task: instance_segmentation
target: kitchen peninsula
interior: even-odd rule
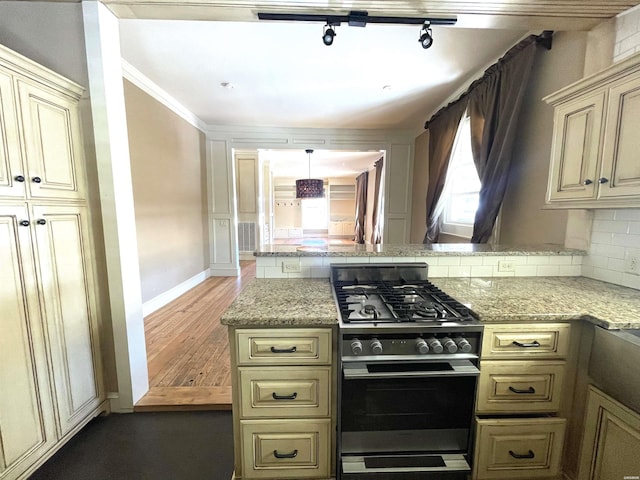
[[[331,265],[338,263],[381,263],[424,262],[428,264],[430,282],[471,309],[485,327],[476,413],[478,429],[472,479],[506,478],[499,472],[535,473],[531,478],[557,479],[564,472],[577,472],[588,381],[578,366],[588,364],[590,339],[597,326],[606,329],[640,329],[640,296],[636,290],[580,276],[583,252],[549,245],[512,248],[498,245],[438,245],[332,246],[325,248],[285,246],[272,247],[255,253],[259,273],[225,313],[220,321],[229,327],[233,372],[234,428],[236,432],[236,479],[306,478],[333,479],[340,464],[335,455],[336,398],[340,374],[338,355],[338,312],[329,278]],[[517,443],[525,452],[536,451],[536,459],[510,457],[508,453],[513,436],[525,435]],[[521,352],[511,351],[514,341],[538,346]],[[507,465],[491,463],[501,457]],[[521,395],[533,389],[535,396]]]

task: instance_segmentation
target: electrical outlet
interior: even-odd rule
[[[285,273],[298,273],[301,271],[300,262],[298,261],[283,261],[282,264],[282,271]]]
[[[505,260],[501,260],[503,261],[498,261],[498,272],[515,272],[515,266],[513,261]]]
[[[630,251],[625,254],[625,272],[631,274],[640,275],[640,255],[631,253]]]

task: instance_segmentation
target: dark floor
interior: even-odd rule
[[[31,476],[30,480],[178,480],[230,480],[233,472],[233,441],[231,411],[195,411],[191,412],[166,412],[119,414],[99,417],[92,421],[37,471]]]

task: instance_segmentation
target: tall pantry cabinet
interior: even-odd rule
[[[74,83],[0,45],[0,480],[25,478],[49,457],[90,419],[105,408],[99,348],[92,241],[86,195],[86,184],[78,104],[83,89]]]

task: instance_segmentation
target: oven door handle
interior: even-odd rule
[[[384,369],[375,368],[382,364],[370,363],[362,363],[356,362],[343,364],[343,374],[345,380],[354,379],[382,379],[405,378],[426,378],[452,376],[470,376],[477,377],[481,371],[469,360],[450,360],[445,362],[440,362],[446,366],[441,369],[428,369],[422,370],[414,367],[421,364],[412,363],[410,364],[405,363],[383,364],[390,369]],[[412,367],[403,370],[403,365]],[[424,363],[425,367],[430,363]]]

